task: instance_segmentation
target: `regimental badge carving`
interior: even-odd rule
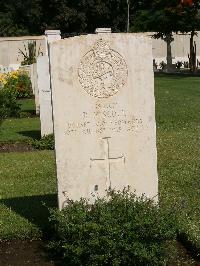
[[[83,89],[90,95],[94,97],[101,98],[107,98],[117,93],[125,84],[127,80],[128,75],[128,71],[126,63],[123,57],[117,52],[110,48],[109,42],[102,39],[99,39],[94,45],[92,49],[88,52],[85,55],[81,60],[78,72],[79,81]]]

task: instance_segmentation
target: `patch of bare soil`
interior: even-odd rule
[[[28,241],[14,240],[16,241],[4,242],[0,242],[0,266],[24,266],[29,265],[29,266],[33,265],[40,266],[63,266],[64,264],[58,261],[51,258],[50,257],[45,246],[44,242],[40,241]],[[172,262],[167,265],[169,266],[200,266],[200,262],[192,259],[191,255],[187,251],[178,241],[176,246],[178,253],[178,257],[174,258]]]
[[[26,143],[3,143],[1,144],[0,142],[0,153],[7,152],[25,152],[32,151],[35,149],[30,145],[29,145]]]
[[[200,266],[200,262],[196,259],[193,258],[191,254],[181,243],[177,241],[176,243],[176,247],[175,247],[177,251],[176,250],[176,255],[173,259],[168,265],[169,266]]]
[[[0,242],[0,265],[3,266],[22,266],[26,265],[47,266],[60,266],[62,265],[58,262],[54,261],[49,257],[47,252],[45,248],[45,244],[41,241],[26,241],[14,240],[16,241],[6,242]]]

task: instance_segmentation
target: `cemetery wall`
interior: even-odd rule
[[[174,40],[171,44],[172,50],[173,63],[177,62],[178,61],[188,61],[188,56],[190,49],[190,34],[182,34],[178,33],[180,34],[173,34]],[[160,39],[153,39],[153,58],[156,59],[156,62],[166,61],[167,51],[167,47],[166,42]],[[198,32],[198,35],[194,37],[194,41],[196,42],[197,48],[197,57],[200,61],[200,32]],[[150,37],[153,33],[147,33]]]
[[[0,38],[0,65],[4,66],[8,66],[11,64],[20,64],[22,60],[23,62],[23,57],[19,52],[20,48],[23,52],[25,50],[24,45],[27,46],[27,43],[32,41],[36,41],[36,54],[40,48],[40,50],[43,55],[46,55],[47,51],[46,37],[44,36],[25,36],[23,37],[10,37]]]
[[[47,47],[46,40],[45,36],[25,36],[23,37],[12,37],[0,38],[0,66],[8,66],[12,64],[20,64],[23,59],[22,55],[19,53],[19,49],[24,50],[24,45],[25,43],[36,40],[37,50],[38,52],[39,46],[43,55],[47,55]],[[189,44],[190,34],[174,34],[174,40],[172,43],[172,49],[173,63],[180,61],[188,61],[189,48]],[[153,58],[156,59],[156,62],[159,63],[162,61],[166,61],[166,56],[167,56],[166,52],[167,50],[165,41],[158,39],[153,39]],[[197,45],[197,57],[200,61],[200,31],[194,39]],[[150,36],[154,33],[146,33],[146,35]]]

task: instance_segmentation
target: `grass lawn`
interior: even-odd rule
[[[35,114],[35,104],[34,99],[21,99],[23,100],[18,100],[18,101],[21,106],[21,110],[24,112],[30,113],[31,114]]]
[[[155,80],[157,134],[158,162],[160,202],[164,205],[172,206],[172,211],[177,210],[178,220],[180,231],[185,236],[200,249],[200,206],[199,202],[200,192],[200,151],[200,77],[157,76]],[[27,238],[40,237],[43,230],[47,228],[47,221],[48,213],[46,208],[42,204],[43,201],[48,206],[56,205],[56,186],[53,153],[49,151],[41,152],[19,153],[5,153],[0,154],[0,180],[1,184],[0,193],[1,202],[0,207],[0,238]],[[4,141],[24,141],[30,138],[37,138],[40,131],[39,118],[36,117],[32,118],[14,119],[6,120],[3,124],[0,131],[0,142]],[[23,101],[23,110],[27,112],[31,111],[33,107],[33,101]]]
[[[47,207],[52,207],[57,206],[56,183],[55,167],[53,153],[52,151],[35,151],[37,152],[15,153],[0,153],[0,181],[1,185],[0,190],[0,239],[9,239],[18,238],[22,239],[29,238],[40,238],[42,235],[42,231],[48,232],[48,215],[49,215]]]
[[[39,139],[40,137],[40,122],[39,117],[33,116],[35,117],[32,117],[35,112],[35,107],[34,100],[32,99],[28,99],[24,100],[18,100],[21,105],[21,110],[29,115],[30,115],[30,117],[17,119],[12,118],[8,119],[5,120],[2,124],[0,128],[0,143],[13,142],[24,142],[28,140],[33,138],[35,139]]]
[[[4,143],[9,142],[9,143],[14,142],[25,142],[30,139],[34,138],[35,139],[39,139],[40,137],[40,122],[38,117],[34,117],[34,118],[8,119],[5,120],[2,124],[0,128],[0,143]]]
[[[159,189],[161,202],[170,206],[176,206],[175,209],[179,208],[177,212],[180,231],[183,237],[190,241],[200,250],[200,206],[199,202],[200,196],[200,135],[200,78],[196,77],[183,77],[179,78],[175,76],[170,76],[166,77],[157,77],[155,81],[156,95],[157,140],[158,154]]]

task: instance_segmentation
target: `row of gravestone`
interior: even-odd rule
[[[61,40],[61,34],[59,30],[49,30],[45,32],[47,39],[47,55],[39,56],[36,63],[31,65],[21,66],[20,69],[27,73],[31,80],[32,88],[33,93],[35,98],[36,114],[40,115],[41,127],[41,136],[49,135],[53,133],[52,107],[51,98],[50,78],[49,59],[49,44],[54,41]]]
[[[4,66],[0,65],[0,73],[3,74],[7,74],[12,71],[18,70],[20,66],[19,64],[11,64],[8,66]]]
[[[81,197],[89,198],[92,202],[96,196],[104,196],[108,188],[120,190],[128,186],[139,195],[145,193],[147,197],[157,199],[158,189],[157,164],[156,135],[154,88],[154,79],[152,61],[152,43],[151,39],[140,34],[113,34],[106,29],[99,29],[97,34],[79,36],[50,43],[49,48],[49,56],[39,57],[36,64],[38,95],[35,89],[36,103],[39,97],[41,128],[42,136],[54,132],[55,138],[55,148],[57,171],[59,207],[62,208],[65,204],[67,196],[75,201]]]

